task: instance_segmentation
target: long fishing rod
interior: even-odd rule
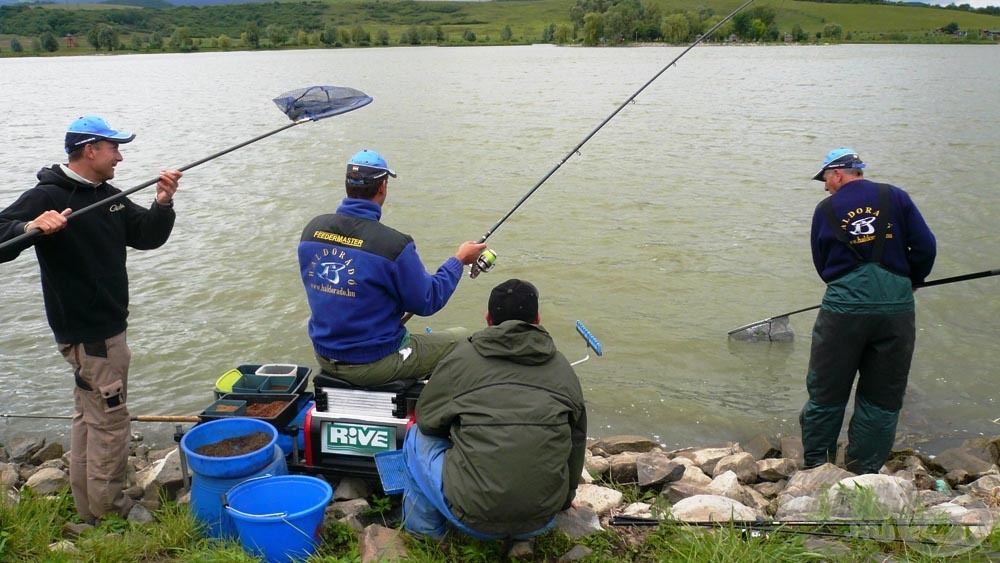
[[[356,89],[346,87],[326,86],[311,86],[279,95],[272,100],[293,122],[178,168],[182,172],[298,125],[349,112],[369,104],[373,101],[371,97]],[[72,212],[66,216],[68,220],[122,198],[159,182],[157,177]],[[42,229],[35,227],[15,237],[0,243],[0,250],[43,233]]]
[[[202,421],[201,417],[194,415],[135,415],[130,417],[130,421],[141,422],[163,422],[186,423],[198,423]],[[0,413],[0,418],[7,419],[15,418],[18,419],[41,419],[64,420],[72,420],[73,416],[69,415],[24,415]]]
[[[762,335],[769,337],[771,324],[781,324],[787,322],[787,317],[796,314],[820,308],[822,306],[818,304],[803,308],[750,323],[733,329],[728,332],[729,337],[745,340],[753,340]],[[930,287],[994,276],[1000,274],[1000,269],[988,270],[913,284],[914,289]]]
[[[504,215],[477,241],[483,243],[543,184],[567,161],[575,154],[609,122],[642,92],[689,51],[707,38],[738,13],[751,4],[755,0],[748,0],[741,5],[701,35],[636,91],[575,146],[546,174],[526,193],[522,196],[512,208]],[[486,261],[488,267],[484,268],[480,266],[481,271],[487,271],[493,264]],[[478,275],[477,265],[473,265],[472,271]],[[497,256],[493,255],[492,260]]]

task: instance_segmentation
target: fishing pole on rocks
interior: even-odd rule
[[[641,93],[688,52],[706,39],[737,14],[751,4],[755,0],[747,0],[701,35],[622,103],[595,128],[575,146],[529,190],[515,203],[513,207],[496,222],[477,242],[483,243],[537,190],[566,162],[575,154],[579,154],[580,149],[608,123]],[[487,248],[470,268],[470,278],[476,278],[480,272],[488,272],[496,265],[497,253]]]
[[[272,100],[292,122],[268,132],[178,168],[182,172],[200,165],[295,126],[343,114],[365,106],[374,101],[371,97],[358,90],[347,87],[317,85],[286,92]],[[74,210],[67,216],[68,220],[97,208],[105,207],[108,203],[125,197],[140,190],[155,184],[159,181],[157,177],[94,203],[78,210]],[[35,227],[16,237],[0,243],[0,250],[42,233],[42,229]]]
[[[198,423],[202,421],[202,417],[195,415],[134,415],[130,417],[130,421],[139,422],[161,422],[184,423]],[[27,415],[0,413],[0,418],[7,419],[40,419],[63,420],[72,420],[73,415]]]

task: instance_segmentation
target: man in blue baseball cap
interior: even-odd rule
[[[397,176],[380,154],[372,150],[362,150],[354,155],[347,164],[345,183],[347,195],[335,213],[316,216],[303,230],[298,249],[301,274],[311,311],[308,329],[317,359],[324,373],[357,386],[374,386],[402,379],[419,379],[429,376],[434,367],[469,331],[454,329],[414,334],[407,331],[402,320],[407,312],[428,317],[443,308],[457,287],[465,265],[473,264],[487,245],[468,240],[432,274],[428,273],[418,255],[413,238],[380,223],[382,208],[387,198],[389,179]],[[318,385],[325,374],[317,376]]]
[[[814,180],[821,181],[830,195],[817,206],[812,219],[811,241],[814,266],[827,287],[814,327],[807,379],[808,400],[800,415],[805,466],[809,468],[836,460],[838,438],[856,375],[858,379],[854,411],[849,426],[845,468],[855,473],[877,473],[891,453],[915,344],[914,284],[923,282],[931,271],[936,255],[936,240],[910,196],[900,188],[864,179],[865,164],[854,150],[840,147],[829,152]]]
[[[0,262],[12,261],[24,250],[33,245],[40,268],[46,315],[60,352],[73,369],[75,382],[70,465],[71,488],[78,514],[84,522],[93,523],[108,513],[127,517],[133,502],[124,492],[131,419],[126,404],[128,375],[131,353],[125,338],[129,303],[126,247],[151,250],[164,244],[171,233],[175,218],[172,201],[182,172],[161,170],[153,203],[146,209],[123,197],[85,214],[75,215],[72,224],[66,224],[69,213],[122,192],[108,183],[123,158],[118,147],[135,139],[135,135],[114,129],[100,116],[88,115],[72,121],[65,134],[64,144],[69,163],[42,168],[37,174],[38,183],[0,213],[0,243],[37,228],[42,234],[0,250]]]

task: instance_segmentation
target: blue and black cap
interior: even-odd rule
[[[350,160],[347,165],[347,183],[355,185],[369,184],[374,181],[382,179],[386,175],[395,178],[397,175],[387,164],[384,158],[378,153],[372,150],[365,149],[355,154]]]
[[[861,169],[865,168],[865,164],[854,150],[849,148],[838,148],[832,150],[827,154],[822,166],[818,173],[812,179],[823,182],[824,171],[832,169],[841,169],[848,168]]]
[[[95,115],[85,115],[73,121],[68,127],[65,137],[65,149],[68,154],[88,144],[103,141],[109,141],[120,144],[130,142],[135,139],[135,134],[119,131],[111,128],[103,118]]]

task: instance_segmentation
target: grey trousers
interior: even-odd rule
[[[70,466],[71,489],[78,514],[84,522],[93,523],[106,514],[113,513],[126,517],[134,502],[124,494],[130,433],[130,418],[126,403],[128,371],[131,353],[126,341],[126,334],[123,332],[100,342],[69,344],[59,344],[59,351],[74,370],[74,412],[72,422]]]

